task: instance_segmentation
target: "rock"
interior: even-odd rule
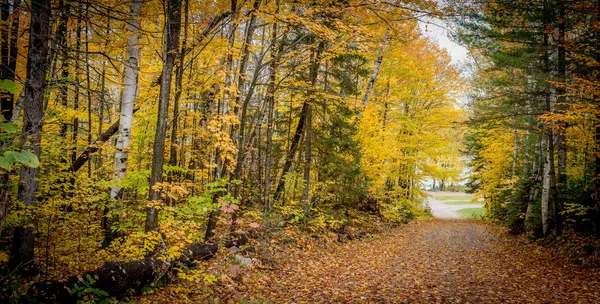
[[[240,248],[236,246],[233,246],[229,248],[230,252],[235,254],[236,253],[240,252],[241,250]]]
[[[236,262],[237,263],[244,267],[250,265],[252,262],[252,258],[250,258],[244,257],[240,255],[236,255],[234,258]]]

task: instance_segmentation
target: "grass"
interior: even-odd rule
[[[472,218],[482,216],[485,214],[485,210],[482,208],[464,208],[466,209],[461,209],[457,210],[457,213],[463,217],[468,218]]]
[[[444,202],[444,204],[449,205],[468,205],[473,204],[469,201],[446,201],[448,202]],[[479,202],[478,202],[474,204],[479,204]]]
[[[433,197],[439,200],[469,200],[474,196],[466,195],[460,195],[456,196],[435,196]]]

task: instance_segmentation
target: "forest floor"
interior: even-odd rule
[[[168,287],[153,295],[145,295],[143,299],[150,302],[265,303],[600,303],[600,271],[591,269],[585,269],[563,260],[550,257],[537,245],[524,243],[495,226],[469,220],[432,219],[414,222],[371,237],[339,243],[310,238],[290,241],[272,241],[270,246],[272,254],[270,260],[256,260],[250,266],[240,269],[234,268],[234,273],[222,271],[219,282],[210,287],[211,299],[207,301],[205,291],[183,294],[173,287]],[[187,284],[189,289],[194,289],[192,282]]]

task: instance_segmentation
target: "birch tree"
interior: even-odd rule
[[[138,80],[138,64],[141,55],[139,47],[140,29],[140,23],[139,18],[142,0],[131,0],[130,5],[130,14],[128,26],[129,35],[127,40],[125,70],[124,86],[120,112],[119,128],[115,155],[114,170],[114,179],[115,183],[110,190],[110,197],[113,203],[112,212],[118,212],[123,207],[117,202],[121,200],[120,195],[123,189],[118,183],[122,179],[126,176],[133,119],[134,106],[138,88],[137,84]],[[112,224],[116,222],[117,215],[112,215],[107,220],[105,227],[105,243],[111,241],[116,235],[113,231]]]

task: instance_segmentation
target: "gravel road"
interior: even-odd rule
[[[446,203],[458,201],[465,201],[465,199],[457,200],[440,200],[436,197],[445,196],[466,196],[469,194],[458,192],[427,192],[429,196],[428,195],[427,203],[431,209],[433,216],[437,218],[450,219],[459,219],[463,217],[456,211],[458,210],[468,208],[479,208],[484,206],[480,204],[457,205],[445,204]]]

